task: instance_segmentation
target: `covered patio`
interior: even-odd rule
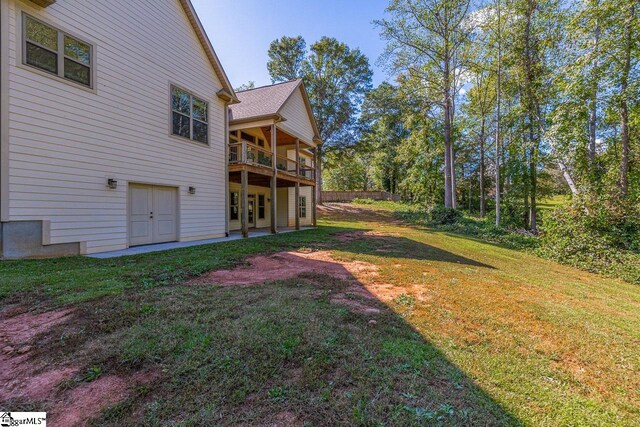
[[[266,226],[274,235],[283,227],[292,227],[297,230],[304,226],[316,226],[316,179],[317,147],[321,143],[302,81],[294,81],[237,93],[241,103],[230,107],[228,158],[229,205],[228,232],[239,231],[244,238],[251,232]]]

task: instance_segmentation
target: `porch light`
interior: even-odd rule
[[[110,189],[117,189],[118,180],[117,182],[117,180],[113,178],[109,178],[107,181],[107,187]]]
[[[196,193],[196,188],[192,186],[191,185],[188,189],[188,193],[191,195],[195,195]]]

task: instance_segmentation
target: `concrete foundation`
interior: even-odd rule
[[[7,259],[38,258],[49,258],[80,255],[81,251],[81,247],[80,243],[72,243],[43,245],[43,221],[15,221],[0,223],[0,259]]]

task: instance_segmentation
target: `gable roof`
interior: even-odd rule
[[[235,92],[226,74],[214,49],[190,0],[179,0],[189,20],[192,25],[201,44],[213,68],[223,87],[223,89],[217,94],[222,98],[232,103],[238,102]]]
[[[315,142],[321,143],[319,132],[302,78],[292,81],[241,91],[236,93],[239,103],[230,106],[230,121],[235,123],[274,118],[280,119],[280,113],[285,104],[293,95],[298,88],[300,88],[307,112],[310,121],[313,129]]]

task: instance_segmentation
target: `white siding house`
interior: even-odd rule
[[[315,181],[316,149],[321,142],[318,129],[303,82],[296,80],[258,88],[236,93],[240,102],[230,107],[230,164],[229,169],[230,195],[229,230],[241,230],[246,237],[250,229],[271,227],[271,232],[277,232],[279,227],[296,227],[315,225],[316,220]],[[266,195],[265,209],[260,209],[260,194]]]
[[[0,256],[9,257],[86,254],[122,249],[135,245],[168,241],[187,241],[224,236],[227,231],[227,164],[228,104],[236,101],[235,94],[188,0],[133,1],[129,0],[0,0],[0,106],[1,110],[0,181]]]

